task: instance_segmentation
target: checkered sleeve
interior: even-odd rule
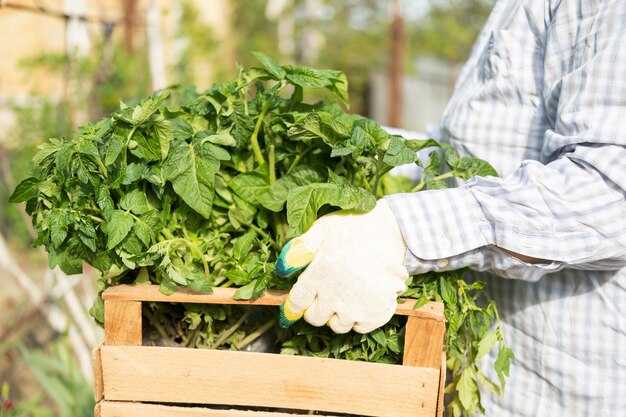
[[[618,269],[626,264],[626,239],[624,235],[626,228],[626,204],[624,200],[624,179],[620,185],[612,181],[610,177],[626,171],[626,151],[622,146],[590,145],[577,147],[569,154],[547,165],[530,161],[504,178],[474,178],[459,188],[429,191],[411,194],[398,194],[387,197],[409,248],[406,263],[410,273],[420,273],[432,270],[438,271],[468,267],[478,270],[489,270],[503,277],[537,280],[546,273],[561,269],[566,266],[583,269]],[[533,257],[553,260],[548,264],[527,264],[502,252],[500,248]]]
[[[488,269],[500,275],[533,280],[548,272],[563,268],[613,270],[626,266],[626,130],[626,18],[626,5],[622,2],[604,2],[586,20],[566,9],[560,12],[561,19],[547,30],[541,83],[547,125],[542,138],[541,158],[526,161],[503,177],[473,178],[459,188],[389,196],[388,200],[399,223],[409,249],[406,264],[412,273],[468,266],[480,270]],[[490,109],[489,115],[510,113],[519,92],[503,89],[501,84],[496,84],[492,100],[480,103]],[[455,132],[482,131],[488,138],[510,133],[506,128],[500,132],[470,129],[479,119],[468,110],[455,112]],[[554,262],[549,264],[527,265],[507,255],[498,248]],[[485,92],[494,86],[493,79],[483,78]],[[577,37],[582,27],[594,36]],[[490,50],[490,57],[501,52]],[[488,94],[477,95],[483,100]],[[493,48],[502,46],[495,42]]]

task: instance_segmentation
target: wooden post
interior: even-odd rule
[[[398,0],[391,1],[392,11],[391,34],[389,73],[389,117],[387,122],[390,127],[401,127],[403,120],[403,92],[402,88],[403,78],[404,52],[405,41],[404,24]]]
[[[443,339],[445,331],[445,324],[443,320],[431,319],[427,319],[409,316],[407,321],[404,346],[403,365],[441,369],[441,358],[443,346]]]
[[[105,332],[104,345],[142,346],[142,326],[141,301],[127,301],[105,300],[104,314],[106,319],[104,320]]]

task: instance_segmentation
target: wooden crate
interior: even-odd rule
[[[103,294],[105,306],[105,335],[103,344],[92,351],[95,381],[96,417],[295,417],[283,411],[250,411],[262,409],[316,410],[320,412],[392,417],[427,417],[442,416],[445,375],[445,356],[442,349],[445,328],[442,303],[431,303],[413,310],[414,301],[409,300],[399,305],[396,314],[408,316],[403,365],[396,365],[262,353],[201,349],[142,346],[141,302],[168,302],[226,304],[279,305],[286,299],[286,292],[269,290],[265,296],[253,301],[237,301],[232,299],[233,289],[215,288],[214,294],[201,294],[183,289],[169,297],[160,293],[157,286],[149,285],[136,286],[122,285],[107,289]]]

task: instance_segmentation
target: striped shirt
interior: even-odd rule
[[[516,354],[503,398],[484,391],[482,400],[487,416],[545,417],[564,416],[626,416],[626,0],[502,0],[497,2],[473,49],[441,121],[442,140],[451,143],[460,154],[483,158],[494,165],[501,177],[474,178],[454,189],[428,191],[387,197],[409,248],[405,264],[410,273],[470,267],[486,284],[498,307],[506,341]],[[552,262],[544,264],[528,264],[505,254],[500,248]],[[486,357],[483,368],[494,381],[498,381],[491,367],[495,357]]]

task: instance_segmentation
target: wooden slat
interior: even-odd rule
[[[101,410],[101,402],[97,403],[96,404],[94,407],[94,417],[102,417]]]
[[[101,350],[105,400],[110,401],[136,401],[166,403],[223,404],[238,406],[269,407],[359,414],[371,416],[418,417],[433,417],[436,411],[440,370],[396,365],[259,353],[161,347],[102,346]]]
[[[134,403],[111,401],[103,401],[101,404],[101,413],[100,417],[302,417],[302,414],[298,414],[279,412],[237,410],[233,409],[223,410],[212,409],[204,407],[184,407],[155,404]],[[317,417],[324,417],[323,415],[316,414]]]
[[[105,300],[104,313],[105,318],[104,323],[105,330],[104,345],[142,345],[142,326],[141,301],[127,301]]]
[[[103,392],[102,371],[100,349],[100,345],[92,350],[92,364],[94,380],[94,398],[96,402],[100,401],[103,397]]]
[[[444,350],[441,355],[441,369],[439,383],[439,391],[437,405],[437,410],[436,417],[443,417],[444,409],[445,408],[444,401],[445,382],[446,376],[447,365],[446,364],[446,354]]]
[[[107,301],[140,301],[194,303],[259,305],[278,306],[284,302],[289,292],[273,290],[266,291],[265,295],[255,300],[234,300],[232,297],[236,289],[215,287],[212,294],[196,292],[187,288],[179,288],[177,292],[169,296],[161,293],[157,285],[118,285],[107,289],[102,293],[102,298]],[[400,315],[431,318],[444,322],[443,304],[435,301],[414,310],[415,300],[408,299],[398,304],[396,314]]]
[[[445,323],[442,321],[424,318],[409,317],[406,326],[404,348],[403,365],[440,369],[441,365],[441,353],[443,349],[443,339],[445,331]]]

